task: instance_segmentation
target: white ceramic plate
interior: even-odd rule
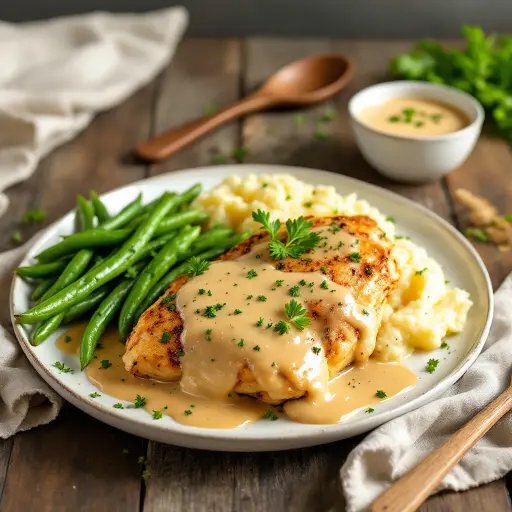
[[[138,182],[111,192],[102,197],[111,212],[116,212],[143,191],[145,201],[153,199],[167,189],[181,191],[199,181],[207,190],[228,176],[255,173],[289,173],[306,182],[334,186],[340,194],[345,195],[353,192],[396,220],[398,233],[411,236],[414,241],[425,248],[442,266],[451,283],[468,290],[474,303],[464,332],[450,340],[451,352],[445,350],[413,355],[404,363],[418,375],[418,384],[412,389],[376,406],[373,414],[358,413],[337,425],[306,425],[284,419],[274,422],[262,420],[246,427],[232,430],[203,429],[185,426],[174,422],[169,416],[157,421],[142,409],[119,410],[112,407],[117,400],[104,394],[98,399],[91,399],[88,395],[96,390],[79,370],[78,359],[61,353],[55,346],[55,340],[62,330],[39,347],[32,347],[28,340],[28,329],[13,322],[15,331],[22,348],[32,364],[45,381],[69,402],[98,419],[125,431],[161,442],[195,448],[228,451],[252,451],[281,450],[321,444],[349,437],[371,430],[381,424],[431,401],[463,375],[481,351],[489,330],[493,309],[492,289],[487,272],[479,256],[463,236],[432,212],[410,201],[383,189],[337,174],[309,169],[268,165],[228,165],[180,171]],[[58,241],[60,236],[73,232],[74,213],[69,213],[46,230],[30,250],[21,265],[33,264],[33,256]],[[29,308],[30,289],[23,280],[14,278],[11,292],[11,313],[21,313]],[[429,374],[424,371],[426,361],[431,357],[439,358],[441,362],[435,373]],[[74,373],[62,374],[52,366],[55,361],[63,361],[66,365],[75,369]]]

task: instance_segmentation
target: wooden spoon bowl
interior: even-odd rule
[[[342,55],[327,54],[303,59],[290,63],[273,74],[257,91],[231,106],[209,116],[196,120],[139,144],[136,149],[137,155],[146,160],[153,161],[161,161],[220,126],[241,116],[271,108],[284,107],[298,107],[310,106],[326,100],[338,93],[349,83],[353,75],[353,66],[350,59]]]

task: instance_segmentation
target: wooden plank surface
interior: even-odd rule
[[[487,196],[503,211],[512,211],[511,152],[502,141],[483,138],[469,161],[445,181],[418,187],[397,184],[379,176],[362,158],[354,143],[347,118],[347,101],[361,87],[384,80],[388,58],[408,48],[408,43],[307,40],[252,39],[248,41],[202,39],[184,41],[171,64],[159,79],[110,112],[100,115],[84,133],[49,156],[30,180],[9,190],[10,210],[0,220],[0,228],[7,236],[0,242],[2,251],[12,245],[10,238],[24,211],[33,206],[49,210],[49,223],[74,206],[75,193],[95,188],[99,193],[143,177],[186,167],[207,165],[220,156],[229,158],[234,148],[245,146],[249,151],[245,161],[310,166],[356,177],[395,191],[422,204],[461,227],[466,223],[460,208],[453,209],[452,192],[459,186]],[[183,449],[142,440],[108,427],[68,406],[56,422],[0,443],[0,510],[11,512],[30,510],[96,510],[192,511],[308,511],[344,510],[339,483],[339,470],[350,450],[360,441],[361,437],[313,448],[273,453],[247,454],[214,453]],[[358,64],[355,79],[335,101],[304,112],[297,118],[294,112],[265,113],[228,126],[162,164],[147,168],[127,156],[137,141],[202,115],[208,105],[225,106],[259,85],[273,71],[291,60],[327,51],[345,52]],[[465,493],[444,493],[429,500],[421,509],[430,512],[452,511],[511,510],[504,479]],[[478,246],[496,286],[512,268],[512,257],[487,246]],[[145,486],[140,476],[143,465],[137,464],[138,457],[145,454],[150,475]],[[321,122],[323,114],[334,111],[333,121]],[[24,229],[26,237],[39,229],[40,225]]]
[[[0,505],[2,511],[27,511],[32,510],[51,511],[86,510],[109,511],[115,510],[138,511],[142,483],[141,466],[137,464],[137,457],[143,455],[143,440],[96,421],[68,404],[56,421],[51,424],[16,436],[0,450],[0,485],[3,465],[2,456],[7,453],[9,444],[13,444]],[[28,181],[9,189],[10,209],[0,220],[0,229],[5,233],[15,229],[23,213],[30,208],[42,208],[48,211],[47,225],[74,207],[76,193],[87,193],[91,188],[102,192],[145,177],[147,172],[145,165],[135,164],[127,156],[138,139],[149,135],[151,108],[157,81],[142,90],[118,107],[97,117],[91,126],[75,139],[57,150],[43,160],[38,170]],[[42,226],[32,226],[23,230],[27,236]],[[2,240],[4,247],[11,243],[10,236]],[[130,454],[123,454],[123,449],[128,449]]]

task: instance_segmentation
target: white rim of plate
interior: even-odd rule
[[[351,425],[353,433],[350,437],[369,431],[393,419],[422,406],[454,384],[472,365],[482,350],[490,330],[494,309],[494,298],[492,286],[486,267],[475,249],[459,231],[427,208],[407,198],[378,186],[334,172],[303,167],[266,164],[232,164],[218,167],[232,169],[234,174],[256,174],[275,173],[312,172],[316,175],[335,176],[341,177],[349,183],[356,183],[377,192],[390,200],[420,211],[440,227],[457,239],[477,263],[486,283],[486,292],[489,305],[485,324],[475,338],[479,341],[470,349],[465,358],[451,373],[421,396],[390,410],[380,412],[374,416],[363,417],[357,424]],[[135,424],[142,428],[147,427],[147,423],[134,417],[129,420],[115,409],[102,404],[85,400],[82,395],[58,380],[38,358],[35,350],[14,318],[14,288],[17,278],[15,274],[11,286],[10,297],[11,321],[17,338],[23,351],[40,376],[58,393],[69,401],[78,402],[85,406],[85,412],[117,428],[119,423]],[[240,440],[247,441],[302,439],[314,438],[320,434],[323,439],[313,442],[306,442],[300,446],[320,445],[338,440],[337,434],[343,423],[331,425],[319,425],[302,433],[295,430],[273,436],[266,432],[261,433],[244,431],[243,427],[232,429],[209,430],[206,434],[202,428],[179,425],[179,430],[172,424],[168,425],[151,424],[152,430],[158,430],[164,438],[166,432],[175,432],[181,437],[205,441],[210,440],[228,440],[234,437]],[[115,189],[106,194],[123,190],[148,182],[166,180],[171,176],[178,177],[195,173],[211,172],[217,167],[207,166],[171,172],[137,181]],[[53,228],[72,212],[67,213],[45,229],[29,252],[37,245],[43,245]],[[25,263],[28,259],[27,254],[20,264]],[[103,417],[112,418],[112,423]]]

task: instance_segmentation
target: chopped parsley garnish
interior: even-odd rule
[[[217,309],[212,305],[205,307],[205,309],[204,316],[208,318],[215,318]]]
[[[441,349],[445,349],[449,350],[450,346],[449,345],[446,341],[443,340],[440,346]]]
[[[321,348],[319,347],[312,347],[312,352],[316,355],[320,354],[321,350]]]
[[[74,373],[74,370],[65,366],[64,363],[57,361],[52,365],[52,366],[56,368],[63,373]]]
[[[30,209],[24,214],[22,218],[22,222],[23,224],[27,224],[41,222],[45,220],[47,216],[47,212],[45,210],[39,209]]]
[[[464,230],[464,235],[468,238],[473,238],[479,241],[484,242],[488,242],[489,240],[489,236],[483,230],[476,228],[471,228],[471,227]]]
[[[176,354],[177,357],[182,357],[186,354],[185,353],[183,349],[181,349],[177,351]]]
[[[242,312],[240,309],[235,309],[234,312],[235,315],[239,315],[243,313]]]
[[[257,345],[253,347],[253,350],[259,352],[261,350],[259,346],[260,345]]]
[[[369,316],[369,311],[367,309],[363,309],[362,312],[363,315],[368,316]]]
[[[389,222],[395,223],[395,218],[392,216],[387,216],[385,220]]]
[[[122,403],[115,403],[113,406],[114,408],[119,409],[124,409],[124,405],[123,407]]]
[[[364,270],[365,274],[369,276],[371,276],[373,273],[373,269],[371,267],[367,266],[366,266]]]
[[[388,117],[388,122],[393,123],[401,122],[400,121],[400,117],[395,115]]]
[[[257,322],[256,321],[256,326],[259,327],[261,327],[262,326],[264,322],[264,318],[262,317],[261,316]]]
[[[257,296],[257,300],[262,302],[266,302],[267,301],[267,297],[262,295],[258,295],[260,296]]]
[[[298,285],[295,285],[289,289],[289,292],[290,296],[295,297],[299,297],[300,295],[300,289]]]
[[[306,286],[307,283],[306,282],[303,278],[300,282],[299,280],[299,285],[302,286]]]
[[[257,272],[253,269],[250,269],[247,273],[246,279],[252,279],[258,276]]]
[[[101,397],[101,395],[99,393],[95,392],[89,394],[89,397],[94,399],[95,398]]]
[[[418,270],[415,272],[415,276],[416,275],[422,276],[425,271],[427,271],[427,268],[423,268],[422,270]]]
[[[149,469],[145,469],[142,473],[141,475],[144,482],[148,482],[147,481],[150,476],[150,471]],[[154,419],[156,419],[155,417]]]
[[[313,202],[309,201],[304,203],[303,202],[303,206],[306,208],[311,208],[311,207],[313,204]]]
[[[238,162],[243,162],[245,158],[249,155],[249,151],[248,149],[244,147],[240,147],[233,150],[232,154],[232,158]]]
[[[23,236],[21,232],[20,231],[16,231],[12,236],[12,240],[16,243],[21,243],[23,240]]]
[[[296,114],[294,117],[294,121],[295,125],[300,126],[305,124],[306,120],[305,116],[302,114]]]
[[[192,414],[192,411],[187,409],[188,410],[184,410],[185,417],[186,416],[188,416]]]
[[[190,277],[201,275],[209,269],[210,265],[210,261],[203,260],[195,256],[193,256],[187,260],[185,264],[185,273]]]
[[[243,347],[245,343],[245,341],[242,337],[239,342],[237,344],[238,347]]]
[[[313,223],[307,220],[302,216],[294,220],[288,219],[285,224],[287,231],[287,238],[285,243],[277,239],[277,235],[281,225],[280,220],[270,221],[270,213],[258,210],[252,214],[254,221],[261,223],[264,227],[260,228],[268,231],[271,239],[268,245],[271,257],[275,260],[280,260],[288,257],[295,258],[299,258],[303,254],[317,246],[320,241],[318,233],[310,231]]]
[[[328,286],[327,281],[325,280],[320,284],[320,288],[327,290],[329,289]]]
[[[294,324],[297,329],[302,330],[311,323],[311,319],[307,316],[307,312],[305,308],[298,302],[296,300],[292,299],[289,303],[285,304],[285,311],[289,321]]]
[[[276,280],[276,287],[281,287],[284,281],[285,280]]]
[[[252,299],[253,297],[253,295],[249,295],[245,298],[248,300]]]
[[[329,271],[328,270],[327,266],[321,266],[320,270],[322,270],[320,271],[325,274]]]
[[[168,331],[164,331],[161,337],[160,342],[164,344],[169,342],[171,338],[171,333]]]
[[[102,360],[100,364],[100,369],[107,369],[112,366],[112,363],[108,360]]]
[[[382,399],[387,398],[387,395],[383,390],[379,389],[378,391],[377,389],[375,396],[378,398]]]
[[[206,292],[206,290],[204,289],[199,289],[198,292],[199,295],[204,295]]]
[[[272,361],[271,367],[277,367],[277,363],[274,361],[273,363]]]
[[[284,321],[280,321],[274,325],[274,330],[277,332],[281,335],[283,335],[289,332],[291,328],[290,324]]]
[[[271,408],[268,408],[264,416],[263,415],[263,419],[267,419],[271,421],[275,421],[279,419],[277,415],[276,416]]]
[[[152,412],[152,416],[154,420],[158,420],[163,418],[163,414],[162,410],[153,410]]]
[[[70,343],[72,340],[72,338],[68,335],[66,335],[64,340],[66,343]]]
[[[370,407],[364,412],[369,413],[373,413],[375,409]]]
[[[438,366],[439,362],[439,360],[437,359],[429,359],[427,362],[426,367],[426,371],[431,374],[435,371]]]
[[[166,297],[162,300],[162,304],[166,305],[167,304],[172,301],[177,297],[177,294],[172,294]]]
[[[359,252],[354,252],[349,255],[350,262],[351,261],[356,263],[360,262],[361,258],[361,256]]]
[[[134,404],[134,407],[137,408],[141,408],[145,406],[146,402],[146,397],[140,396],[142,395],[137,394],[136,397]]]

